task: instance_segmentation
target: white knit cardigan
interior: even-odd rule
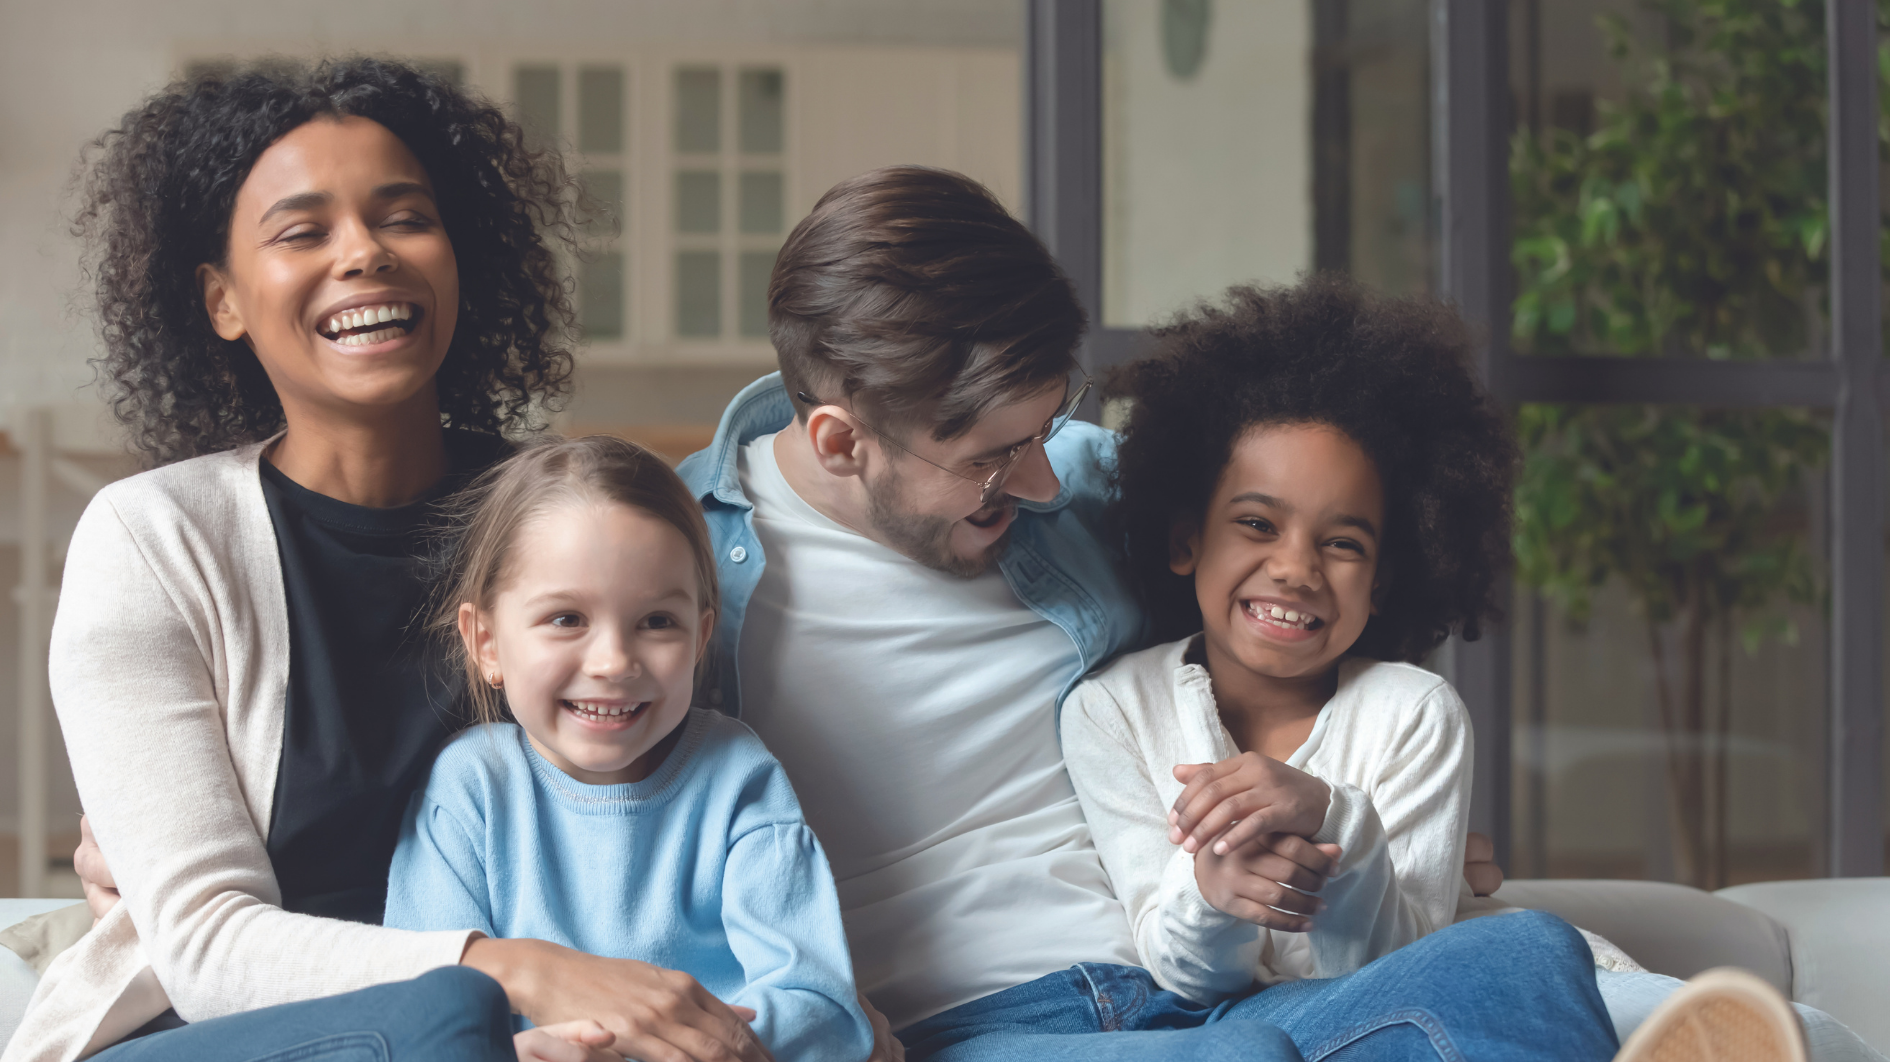
[[[124,898],[85,938],[51,963],[0,1062],[70,1062],[108,1047],[170,1006],[190,1022],[407,979],[460,960],[470,932],[410,932],[286,912],[265,846],[282,747],[290,653],[288,620],[277,542],[259,480],[262,443],[162,467],[107,486],[87,506],[70,543],[51,642],[51,690],[83,806]]]

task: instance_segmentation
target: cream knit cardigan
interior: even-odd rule
[[[458,962],[471,933],[402,931],[286,912],[265,846],[282,746],[290,655],[287,613],[277,543],[258,477],[261,443],[148,471],[104,488],[86,508],[70,543],[51,643],[49,680],[79,795],[124,899],[81,940],[51,963],[0,1062],[68,1062],[100,1051],[170,1007],[191,1022],[406,979]]]

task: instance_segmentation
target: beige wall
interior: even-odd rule
[[[512,63],[522,59],[576,62],[610,59],[650,74],[630,100],[634,112],[674,58],[780,62],[789,75],[789,225],[834,181],[879,164],[915,162],[959,168],[989,183],[1013,207],[1021,208],[1021,105],[1018,82],[1022,0],[467,0],[338,0],[316,5],[199,0],[79,0],[55,3],[10,3],[0,9],[0,434],[23,405],[58,405],[58,442],[69,451],[109,451],[117,445],[90,383],[95,341],[69,223],[70,183],[81,147],[195,59],[280,53],[309,56],[364,51],[459,61],[473,86],[501,99],[509,92]],[[666,291],[633,289],[629,310],[637,341],[585,351],[566,424],[584,427],[648,426],[672,447],[686,447],[734,391],[772,363],[766,343],[675,345],[658,320]],[[17,613],[0,593],[0,834],[16,828]],[[0,592],[18,582],[17,458],[0,439]],[[650,263],[666,260],[667,178],[660,150],[649,150],[649,170],[631,174],[653,191],[647,215],[630,226],[631,239],[648,239]],[[79,806],[53,737],[53,832],[64,831]],[[53,516],[56,553],[84,499],[56,484]],[[661,145],[663,111],[646,109],[632,120],[648,145]],[[121,475],[129,466],[106,457],[86,457],[97,471]],[[0,896],[12,892],[11,875],[0,881]]]

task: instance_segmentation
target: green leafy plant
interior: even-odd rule
[[[1617,16],[1600,21],[1627,90],[1621,100],[1599,103],[1594,133],[1519,133],[1512,146],[1511,171],[1517,223],[1512,260],[1520,279],[1512,330],[1521,353],[1741,358],[1796,357],[1823,347],[1827,267],[1825,6],[1815,0],[1657,0],[1647,6],[1665,26],[1664,40],[1650,45]],[[1701,886],[1726,880],[1726,756],[1734,643],[1796,637],[1783,605],[1816,602],[1822,594],[1799,526],[1787,516],[1807,474],[1827,459],[1828,431],[1804,411],[1544,405],[1523,408],[1518,422],[1526,457],[1517,492],[1519,575],[1581,623],[1598,588],[1618,579],[1643,618],[1656,672],[1680,878]]]

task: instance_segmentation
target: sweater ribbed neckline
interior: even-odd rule
[[[708,730],[705,710],[692,707],[681,725],[685,732],[657,770],[642,781],[604,785],[591,785],[574,779],[539,754],[521,726],[516,736],[536,776],[561,804],[580,814],[632,815],[648,812],[665,805],[682,790],[691,766]]]

